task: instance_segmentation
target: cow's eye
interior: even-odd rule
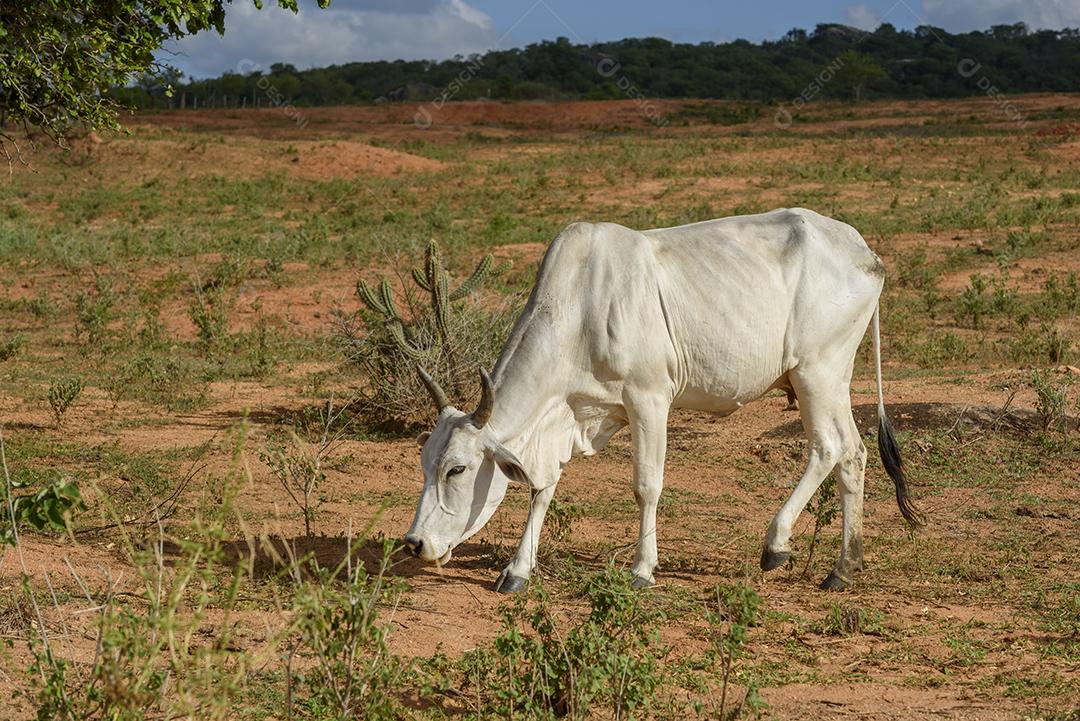
[[[460,465],[451,468],[447,473],[448,478],[458,475],[462,473],[466,470],[464,465]]]

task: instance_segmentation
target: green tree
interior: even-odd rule
[[[860,101],[868,84],[886,77],[885,71],[875,62],[871,56],[852,50],[847,50],[839,56],[840,66],[836,73],[835,80],[853,101]]]
[[[72,123],[84,123],[92,127],[119,129],[117,114],[120,106],[111,89],[122,88],[145,72],[160,69],[153,54],[167,41],[209,29],[224,33],[225,0],[35,0],[31,2],[4,2],[0,7],[0,117],[24,126],[36,126],[59,143]],[[0,150],[10,159],[18,147],[12,136],[0,128]],[[297,12],[297,0],[277,0],[278,6]],[[320,7],[328,7],[330,0],[317,0]],[[262,0],[253,0],[257,7],[262,7]]]

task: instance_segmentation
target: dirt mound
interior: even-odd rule
[[[447,167],[441,161],[354,141],[336,141],[327,143],[304,143],[290,161],[289,174],[311,179],[350,178],[365,175],[383,176],[415,172],[437,172]]]
[[[211,143],[162,137],[146,138],[137,132],[134,137],[94,143],[82,142],[75,150],[79,164],[93,163],[102,168],[115,167],[133,182],[143,182],[157,176],[181,176],[192,177],[217,175],[229,178],[252,178],[276,172],[311,180],[344,179],[373,176],[383,177],[411,173],[440,172],[446,165],[440,161],[355,140],[317,140],[288,142],[242,138],[216,139]]]

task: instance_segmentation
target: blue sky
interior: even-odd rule
[[[279,61],[305,68],[373,59],[437,59],[523,45],[560,36],[579,42],[653,36],[684,42],[776,39],[794,26],[811,29],[818,23],[840,22],[872,30],[883,20],[905,29],[926,23],[957,32],[1022,21],[1034,28],[1080,27],[1080,0],[778,0],[773,2],[681,0],[384,0],[333,0],[329,9],[320,11],[312,0],[301,0],[298,15],[276,8],[274,0],[264,0],[266,8],[257,11],[250,0],[234,0],[228,7],[225,36],[208,32],[175,43],[159,57],[194,77],[216,76],[225,71],[263,67]]]

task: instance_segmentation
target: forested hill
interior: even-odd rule
[[[654,97],[687,97],[787,101],[798,98],[942,98],[999,92],[1080,91],[1080,29],[1030,32],[1023,24],[996,26],[987,31],[953,34],[925,25],[910,31],[884,24],[870,34],[842,25],[819,25],[814,31],[792,30],[778,41],[681,44],[657,38],[632,39],[588,45],[572,44],[566,37],[514,49],[442,61],[399,61],[361,62],[304,71],[280,63],[264,69],[249,65],[217,78],[176,84],[171,98],[166,98],[163,82],[149,79],[122,93],[135,106],[230,107],[273,104],[320,105],[406,100],[498,98],[503,99]]]

